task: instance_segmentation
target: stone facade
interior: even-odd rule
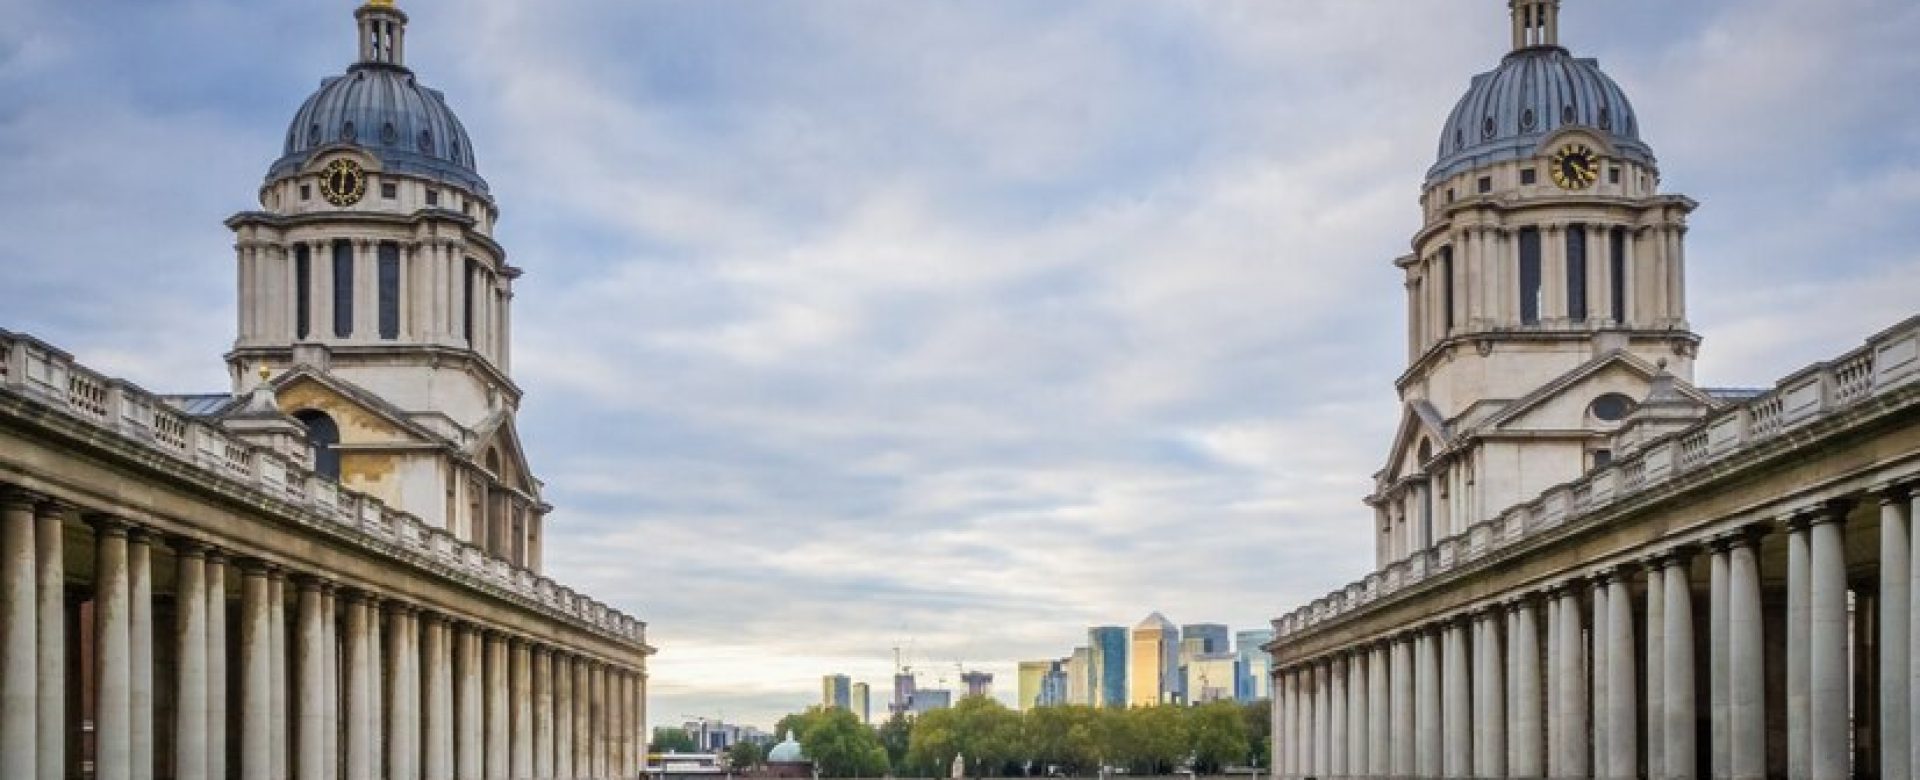
[[[1375,495],[1378,570],[1273,622],[1275,771],[1282,777],[1559,778],[1910,779],[1920,755],[1914,729],[1920,698],[1920,580],[1912,521],[1920,484],[1920,316],[1868,338],[1865,346],[1790,375],[1761,391],[1708,391],[1690,385],[1690,358],[1700,339],[1686,329],[1682,238],[1691,200],[1656,193],[1658,174],[1623,102],[1613,102],[1610,127],[1503,128],[1535,108],[1528,93],[1511,93],[1497,106],[1478,94],[1532,58],[1560,61],[1557,0],[1513,0],[1514,51],[1496,72],[1479,77],[1449,125],[1423,201],[1428,220],[1409,259],[1411,366],[1399,383],[1408,411]],[[1510,239],[1514,222],[1544,238],[1540,269],[1571,268],[1552,231],[1576,224],[1611,263],[1591,277],[1588,318],[1581,324],[1550,303],[1525,322],[1512,318],[1517,263]],[[1438,328],[1425,282],[1454,246],[1466,253],[1468,317]],[[1570,146],[1597,150],[1594,183],[1520,185],[1516,171],[1561,165]],[[1556,100],[1625,99],[1616,88],[1550,92]],[[1547,273],[1539,301],[1552,302],[1569,288]],[[1566,105],[1563,116],[1578,120],[1595,107]],[[1486,154],[1473,150],[1472,131],[1491,139]]]
[[[520,393],[507,376],[512,268],[489,236],[496,213],[456,118],[403,67],[405,14],[380,0],[357,10],[361,61],[308,100],[260,196],[264,208],[229,220],[238,238],[240,331],[232,353],[233,393],[162,397],[83,367],[51,344],[0,330],[0,778],[34,780],[189,778],[260,780],[497,780],[634,777],[644,761],[648,646],[644,624],[541,574],[539,524],[547,511],[512,430]],[[352,87],[383,79],[410,92],[412,104]]]

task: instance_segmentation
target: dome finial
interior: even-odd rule
[[[395,4],[395,0],[367,0],[355,13],[359,31],[359,62],[404,67],[404,35],[407,16]]]
[[[1560,0],[1509,0],[1512,23],[1513,50],[1544,46],[1558,46],[1558,19]]]

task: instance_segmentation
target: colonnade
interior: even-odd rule
[[[1501,594],[1436,619],[1281,667],[1275,673],[1276,772],[1282,777],[1546,778],[1763,780],[1769,778],[1912,780],[1920,749],[1912,731],[1920,707],[1920,576],[1920,535],[1913,534],[1914,486],[1901,485],[1672,543],[1514,593]],[[1875,526],[1878,538],[1848,538]]]
[[[370,591],[342,586],[320,571],[299,571],[17,490],[0,489],[0,777],[47,780],[81,777],[83,765],[99,780],[197,779],[295,780],[505,780],[635,777],[643,766],[644,675],[639,671]]]

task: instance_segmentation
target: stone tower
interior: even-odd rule
[[[512,426],[522,393],[510,378],[512,281],[520,275],[491,235],[499,211],[476,165],[472,141],[441,93],[423,85],[406,63],[408,16],[388,0],[372,0],[354,11],[357,57],[342,75],[327,77],[295,114],[285,135],[283,153],[270,166],[258,196],[260,208],[230,217],[238,258],[238,336],[227,358],[237,393],[250,393],[257,382],[269,381],[282,409],[306,425],[320,467],[353,487],[444,527],[510,563],[537,569],[540,518],[546,512]]]
[[[1408,318],[1408,367],[1396,382],[1404,414],[1369,503],[1375,507],[1378,559],[1393,561],[1610,459],[1612,438],[1628,422],[1656,375],[1671,376],[1681,392],[1704,404],[1711,400],[1689,385],[1698,338],[1686,318],[1684,235],[1693,200],[1661,191],[1658,166],[1627,96],[1593,59],[1575,57],[1561,43],[1558,0],[1510,0],[1512,49],[1493,70],[1476,76],[1447,119],[1420,198],[1424,224],[1411,240],[1412,253],[1394,261],[1404,272]]]

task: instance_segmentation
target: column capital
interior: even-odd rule
[[[1756,522],[1743,525],[1730,530],[1718,538],[1726,543],[1729,550],[1744,547],[1757,547],[1772,530],[1768,524]]]
[[[128,522],[116,516],[105,514],[91,514],[86,517],[86,522],[93,527],[97,535],[127,537],[133,526]]]
[[[167,545],[174,551],[176,556],[194,558],[206,558],[212,547],[206,543],[193,537],[179,536],[170,536],[166,538]]]
[[[290,579],[302,590],[320,591],[330,589],[333,583],[321,576],[302,572],[289,575]]]
[[[33,511],[36,506],[49,499],[45,495],[28,489],[15,486],[7,486],[0,489],[0,508]]]
[[[1656,552],[1648,558],[1648,564],[1651,570],[1660,571],[1672,566],[1684,566],[1698,551],[1698,547],[1693,544],[1679,544],[1663,550]]]
[[[241,556],[234,559],[234,565],[242,572],[243,576],[270,576],[275,568],[269,562],[256,558]]]
[[[1915,491],[1916,484],[1920,484],[1920,477],[1906,476],[1875,484],[1869,488],[1869,494],[1882,506],[1906,502],[1912,498]]]
[[[226,551],[218,546],[208,545],[205,551],[205,556],[209,564],[219,563],[224,564],[230,560],[230,557]]]
[[[1785,520],[1791,531],[1831,522],[1844,522],[1848,513],[1855,503],[1848,499],[1829,499],[1804,506],[1793,510]]]
[[[382,610],[390,613],[402,615],[412,615],[417,613],[421,610],[411,603],[398,599],[388,598],[380,601],[378,605]]]

